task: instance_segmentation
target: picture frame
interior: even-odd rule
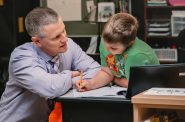
[[[110,17],[111,16],[114,14],[115,14],[115,6],[114,2],[99,2],[98,5],[98,22],[107,22],[107,21]]]

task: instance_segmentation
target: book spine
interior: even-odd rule
[[[125,0],[122,0],[122,11],[124,14],[125,10]]]

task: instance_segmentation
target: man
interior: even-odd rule
[[[97,72],[100,71],[100,65],[90,57],[86,55],[78,45],[74,43],[72,39],[66,37],[65,26],[61,18],[56,12],[49,8],[38,7],[34,9],[26,16],[25,21],[26,28],[28,33],[31,37],[32,42],[26,43],[16,48],[12,53],[10,58],[9,67],[9,79],[7,83],[6,88],[1,98],[0,105],[0,122],[44,122],[48,121],[48,116],[52,110],[49,108],[48,101],[51,99],[64,94],[72,87],[73,83],[79,80],[80,71],[84,72],[83,79],[89,79],[96,75]],[[53,66],[56,67],[52,59],[58,56],[59,60],[56,61],[59,62],[58,71],[54,70]]]

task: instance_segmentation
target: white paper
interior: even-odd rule
[[[82,20],[81,9],[81,0],[47,0],[47,6],[53,9],[59,14],[60,14],[64,22],[65,21],[80,21]]]
[[[162,23],[158,23],[160,22],[156,23],[158,22],[154,23],[149,23],[149,27],[169,27],[170,26],[170,22]]]
[[[106,97],[111,96],[111,97],[115,96],[119,96],[116,94],[120,91],[126,91],[127,89],[122,87],[116,86],[110,86],[112,87],[108,86],[104,86],[106,87],[103,87],[96,89],[88,91],[83,92],[79,92],[75,89],[73,89],[73,93],[74,97]],[[124,97],[123,94],[122,97]]]
[[[94,1],[92,0],[88,0],[90,1],[86,1],[87,11],[89,14],[90,12],[90,10],[91,12],[94,6]]]
[[[148,95],[165,95],[180,96],[185,96],[185,88],[152,88],[148,90],[143,94]]]
[[[148,35],[151,36],[169,36],[170,34],[170,32],[161,33],[159,32],[149,32]]]
[[[148,31],[156,31],[154,32],[160,31],[164,31],[162,32],[167,31],[171,30],[167,27],[165,28],[148,28]]]
[[[95,54],[96,53],[97,45],[97,41],[98,37],[96,35],[95,37],[91,37],[90,45],[89,46],[86,52],[88,54]]]

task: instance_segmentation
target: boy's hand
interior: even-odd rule
[[[123,87],[128,88],[128,80],[125,78],[114,78],[114,82],[118,85]]]
[[[87,91],[90,90],[89,85],[89,81],[83,80],[82,81],[80,80],[78,81],[76,81],[75,84],[77,90],[81,92]]]

